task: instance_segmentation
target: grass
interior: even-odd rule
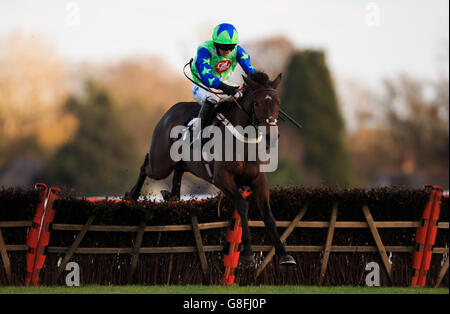
[[[363,287],[341,286],[333,287],[303,286],[208,286],[192,285],[178,286],[174,285],[168,286],[108,286],[88,285],[77,287],[54,286],[34,287],[27,287],[5,286],[0,287],[0,294],[449,294],[449,288],[423,288],[401,287]]]

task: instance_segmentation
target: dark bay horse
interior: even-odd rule
[[[173,161],[170,154],[171,146],[176,139],[170,137],[171,128],[185,124],[198,114],[200,107],[196,102],[180,102],[171,107],[164,115],[156,126],[153,134],[150,151],[145,157],[137,182],[130,192],[126,193],[125,197],[129,199],[138,199],[143,184],[147,176],[155,180],[164,179],[174,172],[171,192],[165,197],[176,201],[180,196],[181,180],[184,172],[189,172],[214,185],[233,201],[242,222],[242,238],[243,250],[240,255],[240,262],[246,264],[253,262],[253,254],[251,246],[251,239],[248,224],[248,205],[238,189],[243,186],[248,186],[251,190],[266,227],[270,234],[280,264],[295,264],[295,260],[287,253],[277,231],[269,200],[269,187],[266,173],[260,171],[260,163],[259,159],[251,161],[246,159],[242,160],[223,161],[214,160],[208,163],[210,167],[208,172],[204,161]],[[279,105],[280,100],[278,95],[277,88],[281,80],[281,74],[271,81],[265,72],[256,72],[245,78],[243,97],[239,99],[238,105],[232,102],[220,104],[221,112],[232,125],[245,127],[251,125],[263,127],[277,126]],[[214,120],[224,135],[225,131],[225,126],[217,121],[215,116]]]

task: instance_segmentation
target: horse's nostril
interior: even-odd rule
[[[267,120],[266,118],[266,123],[268,123],[270,125],[276,125],[277,123],[277,119],[275,119],[275,118],[271,116],[271,118],[270,116]]]

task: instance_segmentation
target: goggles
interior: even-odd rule
[[[220,49],[226,51],[232,51],[236,46],[236,44],[223,44],[215,43],[215,47],[218,49]]]

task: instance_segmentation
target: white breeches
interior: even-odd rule
[[[224,100],[231,98],[225,94],[217,95],[206,90],[194,84],[192,84],[192,91],[193,97],[198,104],[203,105],[206,99],[209,98],[213,101],[215,100],[217,103]],[[222,91],[213,89],[213,91],[217,91],[220,92]]]

